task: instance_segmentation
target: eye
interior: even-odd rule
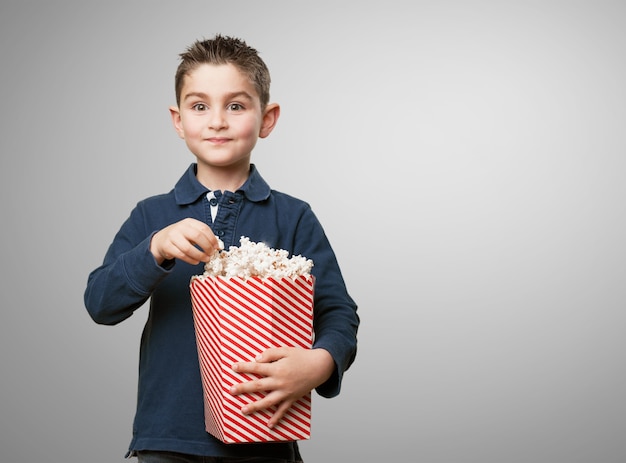
[[[229,110],[234,111],[241,111],[244,109],[243,105],[242,105],[238,103],[231,103],[228,107]]]
[[[201,111],[205,111],[209,108],[203,103],[197,103],[192,106],[192,108],[195,110],[201,112]]]

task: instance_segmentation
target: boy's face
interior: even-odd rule
[[[223,168],[248,169],[251,153],[259,137],[264,138],[271,132],[278,116],[278,105],[270,105],[262,110],[257,92],[248,78],[233,65],[216,65],[202,64],[186,76],[180,97],[180,107],[170,108],[175,129],[180,137],[184,139],[191,152],[197,157],[198,169]]]

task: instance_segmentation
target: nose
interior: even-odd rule
[[[227,125],[227,123],[225,111],[218,109],[214,109],[210,112],[209,123],[209,128],[216,130],[225,128]]]

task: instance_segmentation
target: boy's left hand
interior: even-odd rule
[[[241,412],[247,415],[277,405],[277,410],[267,423],[270,428],[276,425],[293,403],[330,378],[335,367],[334,362],[330,354],[325,349],[307,349],[287,347],[279,347],[266,350],[256,358],[254,362],[240,362],[233,365],[233,370],[239,373],[258,375],[259,379],[241,383],[232,387],[229,393],[236,395],[244,393],[265,392],[265,397],[244,407]]]

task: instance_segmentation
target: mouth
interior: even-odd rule
[[[217,145],[221,145],[226,143],[230,141],[230,139],[229,138],[221,137],[210,137],[212,138],[208,138],[207,141],[213,144]]]

